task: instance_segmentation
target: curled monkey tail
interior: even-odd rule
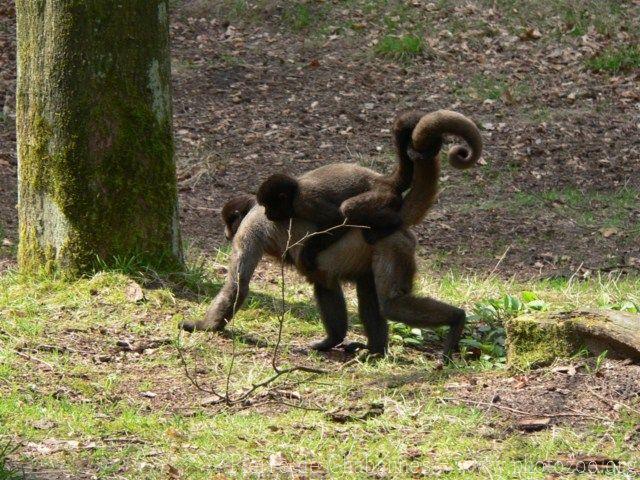
[[[419,154],[413,164],[413,172],[410,190],[404,199],[400,214],[405,226],[415,225],[421,221],[437,197],[438,183],[440,171],[440,163],[438,155],[443,140],[443,136],[449,134],[459,136],[467,142],[471,150],[462,145],[456,145],[449,150],[448,155],[449,162],[454,168],[463,169],[469,168],[476,163],[482,153],[482,138],[476,125],[468,118],[456,112],[445,110],[438,110],[421,117],[412,132],[411,148]]]
[[[482,153],[482,140],[479,130],[473,121],[459,113],[447,110],[439,110],[423,116],[417,124],[412,133],[412,147],[419,152],[431,149],[433,145],[439,145],[443,136],[449,134],[458,136],[465,140],[471,149],[471,151],[463,145],[455,145],[448,151],[448,158],[451,165],[458,169],[466,169],[474,166]]]
[[[408,111],[398,115],[395,120],[393,126],[393,132],[398,161],[398,165],[395,170],[388,178],[397,193],[401,193],[407,190],[411,185],[413,177],[413,162],[409,154],[409,149],[412,144],[412,134],[416,126],[425,114],[419,111]]]

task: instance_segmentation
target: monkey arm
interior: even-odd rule
[[[196,322],[183,322],[182,328],[188,331],[200,330],[215,331],[223,330],[243,304],[249,291],[249,284],[254,271],[264,252],[266,240],[260,227],[264,227],[265,221],[259,221],[250,222],[245,226],[244,221],[233,243],[233,249],[224,286],[222,288],[211,303],[205,315],[204,319]]]
[[[329,199],[325,199],[323,193],[313,192],[304,197],[295,207],[296,217],[312,223],[318,227],[318,230],[324,230],[344,223],[344,216],[340,210],[339,205]]]

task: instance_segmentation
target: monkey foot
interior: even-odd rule
[[[358,352],[359,350],[366,349],[367,347],[364,343],[355,341],[350,341],[352,342],[343,342],[340,346],[340,348],[344,350],[347,353],[354,354]]]
[[[325,339],[311,343],[310,348],[317,351],[329,351],[338,345],[342,343],[342,340],[337,340],[327,337]]]

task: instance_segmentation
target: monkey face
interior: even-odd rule
[[[264,206],[266,218],[272,221],[279,221],[288,219],[295,216],[294,202],[298,192],[298,184],[296,179],[286,175],[276,174],[271,176],[264,181],[259,188],[257,195],[257,200],[260,205]]]
[[[234,214],[225,220],[225,238],[230,241],[232,240],[236,233],[238,229],[242,219],[240,216],[239,212],[234,212]]]
[[[256,203],[256,198],[250,195],[243,194],[229,200],[223,207],[221,211],[221,215],[225,225],[225,236],[229,241],[234,237],[243,219],[253,207]]]

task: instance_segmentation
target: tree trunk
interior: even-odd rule
[[[132,260],[163,269],[180,267],[182,259],[179,231],[175,165],[173,153],[168,12],[166,0],[17,0],[18,73],[17,86],[17,132],[19,167],[19,216],[20,224],[19,265],[25,271],[58,271],[66,275],[77,275],[101,266]]]

